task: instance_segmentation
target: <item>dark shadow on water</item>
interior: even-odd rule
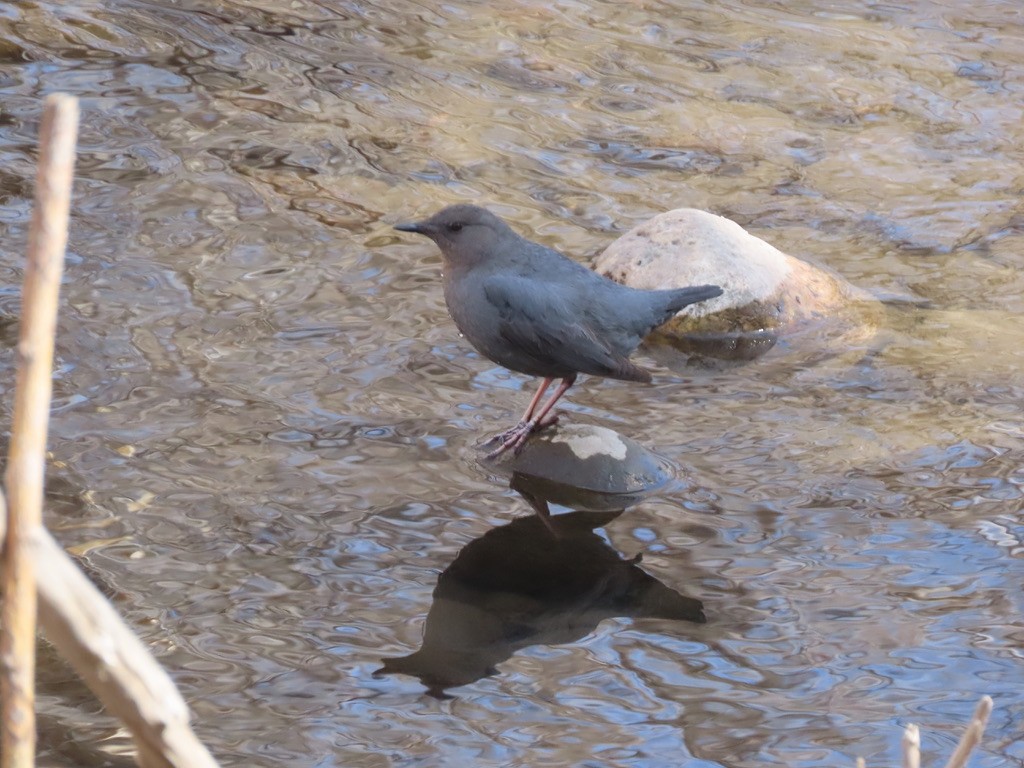
[[[722,368],[737,367],[759,358],[775,347],[781,341],[778,332],[766,329],[762,330],[709,333],[692,332],[668,344],[676,353],[682,353],[690,357],[687,365],[694,366]]]

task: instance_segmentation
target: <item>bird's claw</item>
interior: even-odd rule
[[[534,431],[536,425],[532,422],[521,423],[515,427],[497,436],[500,441],[500,446],[486,455],[488,460],[493,460],[507,451],[512,450],[514,455],[518,455],[530,434]],[[493,438],[488,444],[495,442]]]
[[[504,443],[515,437],[518,433],[529,425],[528,421],[521,421],[511,428],[489,438],[482,444],[486,446],[494,445],[496,443]]]
[[[512,450],[514,456],[519,454],[531,434],[556,424],[560,418],[556,415],[547,415],[540,423],[534,420],[528,421],[522,421],[512,428],[490,438],[484,444],[485,446],[500,443],[496,449],[487,454],[486,459],[493,460],[507,451]]]

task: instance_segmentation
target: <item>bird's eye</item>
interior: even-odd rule
[[[454,222],[456,223],[451,223],[447,225],[447,229],[452,232],[456,232],[460,231],[463,227],[463,223]]]

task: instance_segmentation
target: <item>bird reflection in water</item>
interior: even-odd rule
[[[404,657],[386,659],[376,674],[399,673],[418,677],[433,697],[447,698],[446,689],[468,684],[496,673],[496,666],[519,650],[537,644],[562,644],[576,641],[592,632],[603,619],[616,617],[665,619],[701,623],[705,621],[702,603],[663,584],[639,567],[640,556],[626,560],[595,531],[623,513],[619,510],[608,512],[571,512],[552,516],[546,524],[539,514],[518,518],[468,543],[439,578],[427,617],[421,649]]]
[[[531,436],[521,453],[492,467],[509,477],[511,488],[522,494],[537,513],[491,530],[467,544],[437,580],[420,650],[403,657],[386,659],[377,674],[398,673],[419,677],[432,696],[445,697],[446,689],[468,684],[496,673],[496,665],[530,645],[571,643],[590,633],[606,618],[652,618],[704,623],[703,604],[666,586],[640,568],[640,557],[624,558],[596,531],[621,515],[625,509],[666,485],[675,475],[674,465],[638,443],[608,428],[572,423]],[[576,511],[550,515],[549,502]]]

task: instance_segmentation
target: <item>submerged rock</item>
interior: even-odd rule
[[[666,459],[654,453],[639,443],[610,429],[587,424],[566,424],[547,429],[531,437],[519,455],[500,462],[497,468],[511,474],[511,486],[537,507],[539,502],[550,502],[578,510],[597,511],[622,510],[664,485],[675,476],[675,467]]]
[[[869,322],[863,311],[863,303],[875,303],[871,296],[830,271],[785,254],[728,219],[697,209],[676,209],[657,216],[620,237],[598,257],[593,267],[601,274],[632,287],[652,289],[716,283],[725,289],[723,296],[688,307],[652,334],[653,341],[666,340],[684,351],[728,359],[750,359],[764,353],[780,339],[811,327],[835,331],[868,330]]]

